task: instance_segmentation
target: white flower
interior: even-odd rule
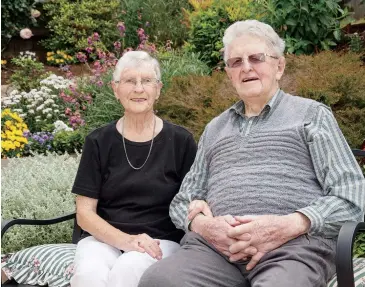
[[[34,114],[35,113],[34,110],[30,109],[31,110],[28,110],[29,115],[30,114]]]
[[[52,115],[51,114],[47,114],[46,118],[47,117],[48,118],[52,118]]]

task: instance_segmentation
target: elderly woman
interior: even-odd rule
[[[253,20],[234,23],[226,31],[223,39],[227,74],[236,90],[240,101],[211,121],[207,126],[201,138],[195,162],[170,206],[170,215],[176,226],[188,232],[182,240],[183,247],[172,256],[150,267],[141,278],[139,287],[198,286],[307,287],[324,287],[335,271],[335,243],[341,225],[347,221],[361,221],[363,214],[365,191],[364,177],[329,108],[315,101],[290,95],[279,89],[279,81],[285,69],[284,43],[269,25]]]
[[[169,216],[169,204],[178,191],[185,174],[189,171],[195,157],[196,147],[192,134],[183,128],[161,119],[154,114],[154,104],[159,98],[162,85],[160,78],[161,74],[158,62],[144,51],[132,51],[123,55],[116,65],[112,85],[115,96],[124,108],[124,114],[120,119],[95,130],[86,137],[81,160],[72,192],[76,194],[77,222],[84,231],[82,237],[77,246],[75,261],[75,271],[71,281],[71,287],[81,286],[86,287],[118,286],[129,287],[136,286],[144,270],[157,261],[170,255],[178,249],[178,243],[185,232],[176,229]]]

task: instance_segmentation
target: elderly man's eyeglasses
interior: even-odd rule
[[[279,57],[266,54],[267,53],[258,53],[250,55],[247,58],[248,62],[252,65],[258,64],[266,61],[266,57],[270,57],[275,59],[279,59]],[[232,68],[236,68],[241,67],[245,58],[241,57],[235,57],[227,60],[226,63],[227,67]]]
[[[160,81],[154,78],[143,78],[139,81],[136,80],[138,79],[132,78],[128,78],[126,79],[122,79],[119,81],[115,81],[115,83],[120,84],[127,86],[136,87],[138,84],[139,83],[144,87],[153,86],[155,85]]]

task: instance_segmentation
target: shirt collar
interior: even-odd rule
[[[236,102],[229,110],[235,111],[236,113],[242,116],[244,116],[244,103],[241,99],[240,101]],[[266,111],[270,111],[276,102],[280,89],[278,89],[275,93],[273,97],[267,102],[263,110],[263,112]]]

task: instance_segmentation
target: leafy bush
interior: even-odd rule
[[[173,123],[187,127],[193,133],[196,140],[198,140],[206,125],[209,121],[233,104],[237,99],[236,93],[231,84],[228,78],[224,73],[219,72],[215,72],[210,76],[193,76],[195,75],[182,76],[173,78],[168,89],[163,93],[157,105],[158,115],[165,119],[172,121]]]
[[[84,141],[84,137],[80,131],[76,130],[77,131],[61,131],[55,134],[52,143],[52,148],[56,153],[61,154],[67,153],[72,154],[76,152],[80,152],[82,149]]]
[[[183,23],[184,18],[182,9],[189,9],[189,4],[187,0],[147,0],[145,1],[141,1],[142,15],[144,21],[149,23],[145,24],[147,33],[149,34],[152,41],[159,44],[166,43],[168,40],[172,41],[173,47],[179,47],[186,41],[188,29]]]
[[[16,70],[11,77],[10,80],[13,86],[19,90],[28,92],[32,89],[36,89],[36,88],[40,87],[40,81],[44,79],[50,75],[50,73],[46,73],[45,69],[43,64],[34,59],[22,57],[12,58],[11,62],[17,66]]]
[[[362,232],[357,235],[357,236],[354,243],[354,257],[361,257],[365,258],[365,233],[363,232]]]
[[[18,1],[10,0],[2,0],[1,3],[1,21],[2,25],[1,30],[2,48],[4,48],[12,37],[19,33],[20,30],[27,27],[31,27],[36,26],[37,22],[36,18],[31,15],[32,8],[36,8],[37,1],[31,0],[16,0]]]
[[[69,53],[83,50],[87,45],[87,37],[94,32],[98,32],[102,36],[105,47],[111,49],[115,40],[119,34],[116,24],[120,18],[121,13],[119,1],[115,0],[108,1],[98,0],[66,1],[68,0],[56,0],[45,3],[43,7],[47,14],[51,18],[47,26],[51,32],[49,39],[42,41],[42,44],[51,51],[64,50]]]
[[[363,66],[358,54],[351,53],[341,54],[333,52],[323,52],[313,56],[308,56],[304,55],[297,57],[292,56],[287,58],[288,64],[288,69],[281,84],[284,90],[289,91],[295,87],[295,94],[322,102],[331,107],[336,118],[350,146],[354,148],[360,147],[364,138],[365,132],[365,69]],[[292,79],[287,81],[288,75]]]
[[[80,156],[72,157],[68,155],[60,156],[53,154],[48,156],[38,155],[32,157],[17,159],[9,159],[8,165],[2,168],[2,196],[1,205],[2,219],[22,218],[37,219],[46,219],[58,216],[75,211],[74,196],[70,193],[78,166]],[[72,221],[62,223],[48,226],[15,226],[8,231],[3,238],[2,245],[2,253],[16,251],[31,246],[48,243],[55,243],[70,242],[72,233],[73,225]]]
[[[320,0],[316,1],[310,0],[305,0],[298,2],[290,0],[262,0],[257,2],[256,7],[256,13],[262,16],[262,20],[272,26],[286,42],[286,48],[288,53],[302,54],[304,53],[308,54],[322,50],[328,50],[332,47],[336,46],[336,42],[340,40],[341,36],[339,20],[347,15],[347,10],[342,10],[339,4],[340,0]]]
[[[223,0],[225,1],[213,0],[197,1],[191,0],[190,2],[194,8],[194,12],[189,12],[185,9],[186,17],[189,23],[189,35],[187,49],[193,52],[200,52],[200,58],[211,67],[216,66],[222,59],[221,54],[221,50],[223,47],[222,39],[226,28],[234,22],[238,20],[243,20],[256,17],[252,13],[250,2],[249,0]]]

